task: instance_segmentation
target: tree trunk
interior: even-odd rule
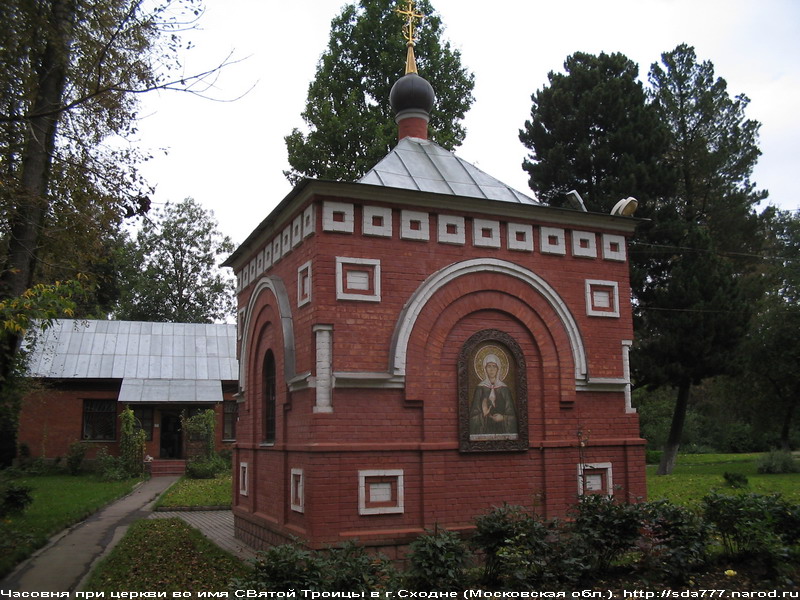
[[[0,299],[17,297],[32,285],[44,219],[49,205],[47,195],[58,123],[60,118],[73,33],[73,25],[76,9],[75,0],[51,0],[49,21],[40,22],[40,32],[47,40],[37,68],[37,89],[27,126],[27,135],[22,156],[22,170],[16,195],[15,210],[9,221],[10,231],[5,263],[0,270]],[[3,389],[14,375],[15,356],[19,349],[20,336],[7,334],[0,336],[0,396],[4,396]],[[0,424],[0,465],[8,465],[15,455],[17,410],[12,410]],[[4,398],[3,402],[14,403],[10,398]]]
[[[786,452],[791,452],[790,435],[792,421],[795,408],[795,403],[790,400],[784,417],[784,419],[781,431],[780,441],[781,445],[781,449]]]
[[[657,473],[659,475],[666,475],[671,474],[674,468],[681,439],[687,410],[691,387],[690,381],[684,380],[679,384],[677,398],[672,421],[668,437],[664,447],[661,459]]]

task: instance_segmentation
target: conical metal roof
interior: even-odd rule
[[[485,173],[480,169],[431,141],[418,138],[408,137],[402,139],[394,149],[360,179],[358,183],[413,190],[458,196],[469,197],[533,205],[540,205],[538,201],[512,188],[506,184]]]

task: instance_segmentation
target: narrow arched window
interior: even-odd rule
[[[276,408],[277,404],[276,393],[276,365],[274,355],[272,351],[268,351],[265,358],[263,373],[263,398],[264,402],[263,421],[263,442],[267,443],[271,443],[275,441],[276,433]]]

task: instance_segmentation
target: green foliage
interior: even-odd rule
[[[633,196],[640,200],[642,211],[647,214],[650,199],[666,192],[663,169],[659,164],[667,143],[666,131],[652,107],[647,104],[645,91],[638,77],[638,66],[620,53],[593,55],[577,51],[563,62],[565,73],[549,72],[548,77],[549,84],[532,95],[531,117],[520,132],[520,141],[531,151],[522,166],[530,174],[530,186],[541,200],[551,205],[562,206],[567,192],[574,189],[581,193],[588,210],[608,212],[619,199]]]
[[[730,558],[745,559],[763,568],[769,577],[774,577],[782,570],[791,553],[791,548],[800,538],[800,505],[790,505],[778,496],[767,496],[755,494],[727,495],[712,492],[703,499],[703,513],[706,520],[713,524],[720,537],[725,554]]]
[[[120,542],[107,557],[103,559],[91,574],[83,590],[98,592],[117,592],[121,590],[144,592],[155,590],[166,592],[218,592],[226,589],[230,579],[247,575],[247,567],[237,558],[225,552],[179,518],[147,519],[135,522]]]
[[[106,446],[101,446],[98,450],[95,457],[96,470],[101,480],[108,482],[119,481],[123,481],[130,478],[130,476],[120,458],[109,454]]]
[[[324,560],[319,554],[305,549],[298,544],[285,544],[271,547],[264,551],[258,552],[257,557],[253,565],[253,572],[249,577],[236,579],[230,584],[234,590],[248,590],[278,592],[287,592],[291,590],[301,590],[324,591],[323,582]]]
[[[479,516],[475,520],[476,530],[470,540],[471,544],[483,552],[484,556],[484,568],[483,581],[489,585],[496,585],[500,579],[501,562],[498,557],[500,550],[506,547],[514,540],[534,527],[533,518],[523,507],[504,504],[503,506],[494,508],[489,512]]]
[[[202,447],[198,457],[208,460],[216,459],[223,460],[216,454],[215,445],[216,412],[212,409],[207,409],[189,417],[184,412],[181,416],[181,426],[182,430],[188,438],[190,442],[199,442]]]
[[[189,460],[186,464],[186,476],[192,479],[213,479],[220,474],[230,470],[230,465],[222,458],[217,455],[208,458],[200,456]]]
[[[177,204],[167,203],[164,208],[155,210],[150,218],[143,222],[134,240],[128,243],[122,273],[124,283],[115,317],[119,319],[187,323],[209,323],[231,317],[234,312],[234,289],[232,277],[219,269],[220,260],[234,250],[233,242],[217,230],[218,224],[212,211],[208,211],[190,197]]]
[[[642,534],[638,546],[642,554],[637,569],[646,577],[658,577],[668,584],[677,586],[684,585],[692,573],[707,564],[709,558],[708,553],[710,526],[692,510],[663,501],[644,503],[638,507],[642,521]]]
[[[70,444],[67,455],[66,461],[68,473],[72,475],[79,475],[88,447],[86,444],[80,441],[77,441]]]
[[[4,478],[0,480],[0,518],[4,518],[9,515],[14,515],[23,512],[26,508],[33,500],[31,493],[33,489],[29,486],[8,480]]]
[[[404,73],[406,46],[402,33],[403,19],[395,13],[396,0],[358,0],[344,6],[340,14],[332,20],[328,46],[320,58],[314,80],[310,83],[305,108],[301,115],[306,125],[307,134],[296,128],[285,138],[291,171],[285,174],[293,183],[304,177],[354,181],[385,156],[397,141],[397,128],[389,102],[390,89]],[[473,75],[462,66],[460,52],[442,39],[443,23],[428,0],[418,0],[415,10],[427,16],[418,28],[419,38],[415,50],[420,75],[431,83],[437,99],[429,125],[429,138],[447,149],[457,147],[464,140],[465,130],[461,122],[472,103]]]
[[[800,469],[790,452],[774,450],[762,456],[757,460],[757,471],[761,474],[775,474],[798,473]]]
[[[391,563],[385,556],[370,553],[362,546],[354,542],[349,542],[341,546],[321,551],[308,551],[298,543],[279,545],[258,553],[253,570],[248,578],[241,578],[232,582],[231,587],[236,590],[273,591],[277,592],[301,589],[316,591],[384,592],[395,590],[398,575]]]
[[[444,529],[427,532],[420,536],[410,545],[409,566],[405,574],[406,585],[411,589],[421,591],[437,590],[442,591],[458,591],[464,589],[467,561],[469,554],[467,547],[457,532]]]
[[[137,425],[133,410],[127,405],[120,415],[121,426],[120,431],[120,466],[128,477],[139,477],[143,474],[146,439],[146,433]]]
[[[749,483],[747,476],[742,473],[738,472],[729,472],[727,471],[723,473],[723,477],[727,485],[732,488],[736,489],[740,489],[748,487]]]
[[[640,517],[634,505],[616,502],[613,497],[592,494],[581,496],[574,508],[574,518],[571,524],[571,531],[573,547],[583,553],[584,562],[589,573],[600,573],[608,570],[613,562],[631,549],[639,535]]]
[[[325,556],[324,568],[325,578],[325,590],[346,590],[356,592],[382,592],[395,590],[398,582],[398,575],[391,562],[383,555],[370,554],[365,547],[354,542],[349,542],[339,547],[330,549]]]

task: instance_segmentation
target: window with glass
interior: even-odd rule
[[[268,351],[264,363],[264,380],[263,389],[264,407],[263,430],[263,442],[268,443],[274,443],[276,434],[276,406],[277,402],[276,393],[276,367],[274,355],[272,351]]]
[[[117,404],[116,400],[108,400],[86,399],[83,406],[83,439],[91,441],[112,441],[116,439],[116,414]]]
[[[154,409],[152,406],[135,406],[132,408],[136,421],[136,427],[145,432],[147,442],[148,441],[152,441],[153,437]]]
[[[234,401],[225,401],[223,404],[223,440],[236,440],[236,424],[238,416],[238,404]]]

